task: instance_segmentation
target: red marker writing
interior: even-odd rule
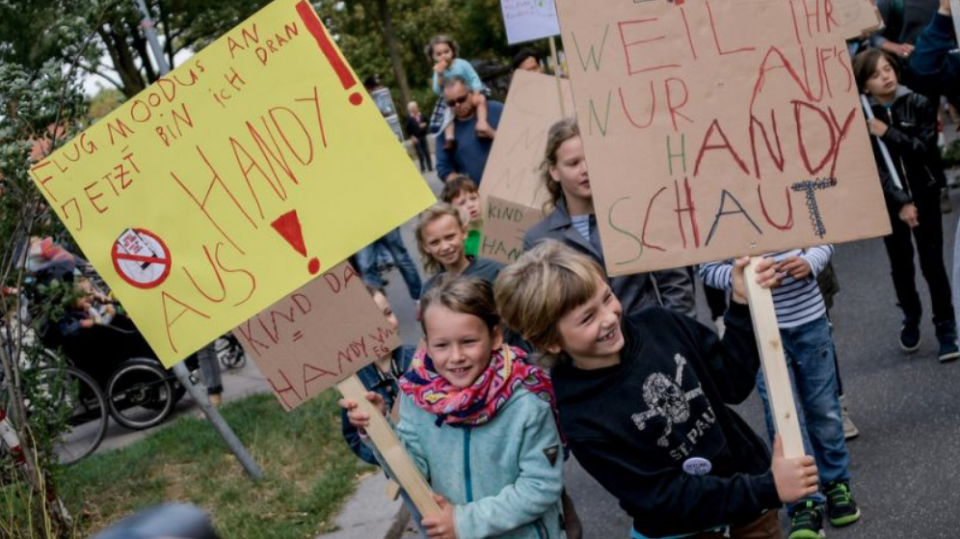
[[[321,23],[313,9],[307,1],[303,0],[297,4],[296,9],[307,30],[313,35],[319,47],[326,57],[339,78],[344,89],[348,91],[358,84],[346,63],[341,59],[336,48],[329,39]],[[360,105],[363,101],[363,96],[361,92],[355,91],[349,95],[349,102],[355,106]]]
[[[306,257],[307,253],[300,223],[296,210],[293,210],[282,215],[270,224],[297,252]],[[321,268],[321,264],[319,259],[315,257],[310,259],[308,269],[311,274],[317,274]]]

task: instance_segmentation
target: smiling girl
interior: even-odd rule
[[[467,231],[459,211],[449,204],[441,203],[433,206],[423,212],[416,232],[416,236],[426,272],[435,274],[423,285],[424,294],[434,286],[442,275],[448,274],[478,277],[492,284],[503,266],[498,262],[484,258],[467,255],[465,247]]]
[[[600,264],[604,265],[604,254],[596,217],[590,176],[578,125],[575,119],[563,119],[550,128],[541,169],[543,184],[549,195],[549,200],[544,206],[545,218],[527,231],[523,241],[524,251],[532,249],[534,245],[547,239],[558,240],[582,253],[587,254]],[[661,306],[695,318],[696,314],[692,279],[686,269],[678,268],[611,278],[610,284],[622,302],[627,313],[634,313],[646,307]]]
[[[421,521],[429,537],[436,539],[466,539],[486,537],[540,539],[565,537],[561,511],[562,471],[561,444],[557,428],[552,385],[544,370],[524,363],[524,351],[505,345],[490,283],[478,279],[446,277],[422,297],[422,325],[427,346],[415,356],[409,372],[401,379],[400,423],[396,428],[399,438],[434,490],[442,514]],[[370,417],[357,409],[355,401],[341,400],[351,423],[362,431],[367,425]],[[382,396],[369,392],[366,397],[383,412]]]

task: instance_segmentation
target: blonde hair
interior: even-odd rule
[[[579,127],[575,118],[567,118],[554,123],[548,132],[544,158],[540,166],[541,179],[551,199],[543,204],[543,212],[548,213],[556,207],[557,203],[564,195],[560,183],[554,180],[550,173],[550,167],[557,166],[557,151],[564,142],[580,135]]]
[[[605,280],[604,272],[593,258],[578,252],[556,240],[543,241],[521,256],[512,264],[501,271],[495,283],[495,298],[504,323],[540,350],[562,343],[557,323],[569,312],[592,299],[598,291],[598,279]]]
[[[472,315],[481,319],[492,334],[500,324],[500,315],[498,314],[492,286],[489,282],[475,277],[465,277],[453,275],[445,275],[440,278],[438,283],[423,294],[420,300],[421,310],[421,324],[424,334],[427,335],[426,314],[429,308],[436,305],[445,307],[453,312]]]
[[[425,270],[429,273],[438,273],[443,269],[442,264],[437,260],[427,251],[424,236],[424,230],[427,225],[445,216],[449,216],[455,219],[458,225],[461,229],[464,227],[459,210],[451,205],[446,203],[437,203],[421,213],[420,221],[416,229],[416,237],[418,248],[420,252]]]

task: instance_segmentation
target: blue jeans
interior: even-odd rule
[[[421,295],[422,282],[416,266],[403,243],[400,229],[396,228],[371,244],[360,250],[356,255],[356,259],[364,284],[382,289],[384,283],[376,268],[378,246],[387,249],[393,258],[407,286],[412,299],[417,300]]]
[[[825,316],[797,327],[780,329],[787,364],[798,408],[797,415],[806,453],[814,456],[818,470],[821,487],[833,481],[849,481],[849,453],[846,446],[841,416],[835,360],[835,349],[828,320]],[[758,389],[763,401],[768,433],[772,441],[775,430],[762,371],[757,378]],[[819,492],[809,498],[819,505],[825,502],[823,494]],[[789,509],[797,504],[790,504]]]

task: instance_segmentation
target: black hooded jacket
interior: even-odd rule
[[[691,319],[660,308],[645,309],[622,323],[625,342],[619,365],[595,370],[581,370],[564,361],[552,371],[563,431],[578,462],[614,496],[633,519],[636,531],[651,537],[693,533],[727,525],[743,525],[760,517],[764,510],[781,507],[771,470],[771,457],[765,444],[728,405],[744,401],[754,389],[759,360],[748,308],[734,303],[726,315],[726,333],[722,343],[713,331]]]
[[[896,186],[881,153],[875,137],[870,137],[886,201],[891,211],[896,213],[903,206],[921,197],[938,196],[946,181],[938,147],[937,112],[933,103],[924,96],[914,93],[901,84],[891,108],[884,106],[871,97],[870,104],[876,118],[889,126],[882,138],[887,147],[900,179],[901,187]]]

